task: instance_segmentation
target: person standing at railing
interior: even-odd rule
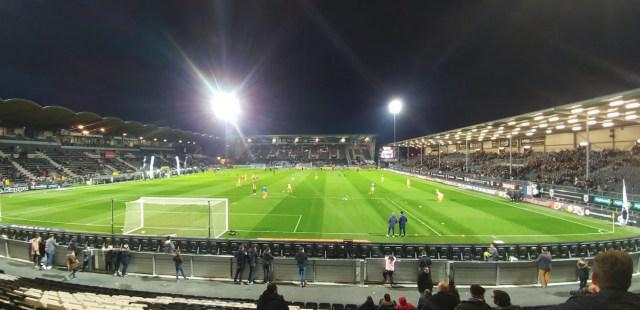
[[[248,282],[249,285],[253,285],[254,283],[256,269],[257,259],[258,253],[255,245],[249,247],[249,249],[247,253],[247,259],[249,267],[249,271]]]
[[[242,280],[245,266],[247,261],[247,252],[244,247],[244,245],[240,245],[239,249],[238,249],[234,255],[236,260],[236,270],[234,278],[234,284],[242,284]]]
[[[264,283],[271,282],[273,281],[273,265],[274,257],[269,247],[267,247],[263,252],[262,257],[262,261],[264,277]]]
[[[129,246],[128,244],[124,244],[123,248],[120,251],[120,262],[122,266],[122,271],[120,276],[125,277],[129,274],[127,274],[127,270],[129,263],[130,259]]]
[[[385,269],[383,273],[383,275],[385,283],[387,282],[387,279],[389,279],[389,282],[392,287],[394,283],[393,280],[393,274],[395,270],[395,264],[397,260],[393,254],[391,254],[385,257]]]
[[[540,281],[542,288],[547,288],[550,280],[550,275],[552,262],[552,258],[550,253],[547,248],[543,248],[543,251],[538,257],[535,261],[538,267],[539,271]]]
[[[176,280],[179,280],[179,274],[181,273],[184,279],[187,280],[187,278],[184,272],[183,267],[183,259],[181,255],[180,249],[176,249],[174,253],[173,259],[176,271]]]
[[[39,236],[30,240],[30,253],[32,257],[32,259],[34,263],[34,268],[37,269],[41,270],[42,268],[40,264],[40,256],[41,258],[40,245],[41,237]]]
[[[46,257],[47,255],[46,269],[48,270],[52,269],[52,268],[54,261],[55,251],[57,244],[54,235],[50,235],[50,236],[47,240],[45,245]]]
[[[306,285],[306,280],[305,275],[307,264],[308,258],[305,252],[303,247],[300,247],[297,254],[295,258],[298,266],[300,279],[300,283],[301,287],[305,287]]]
[[[584,259],[586,258],[580,258],[577,262],[577,272],[579,280],[579,289],[582,290],[586,288],[588,279],[589,277],[589,269],[588,262]]]

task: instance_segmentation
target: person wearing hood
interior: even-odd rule
[[[416,307],[412,304],[408,302],[407,303],[406,297],[401,295],[398,300],[399,302],[395,309],[398,310],[416,310]]]

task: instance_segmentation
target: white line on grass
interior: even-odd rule
[[[439,235],[441,237],[536,237],[573,236],[594,235],[598,235],[613,234],[610,232],[605,232],[603,233],[579,233],[557,234],[517,234],[513,235],[489,234],[481,234],[465,235],[461,234]],[[262,233],[296,234],[308,234],[331,235],[382,235],[378,233],[369,233],[347,232],[343,233],[337,232],[318,232],[300,231],[292,232],[288,231],[266,230],[234,230],[239,232]],[[433,235],[419,234],[408,234],[409,236],[422,237],[433,237]]]
[[[88,223],[80,223],[66,222],[62,222],[46,220],[47,221],[41,220],[36,220],[24,218],[16,217],[12,217],[2,216],[2,219],[17,220],[28,222],[46,223],[59,224],[71,225],[88,226],[110,227],[112,225],[104,225]]]
[[[297,230],[299,226],[300,222],[302,218],[302,215],[299,216],[299,217],[296,225],[293,232],[295,232],[293,233],[297,232]]]
[[[435,230],[430,226],[413,215],[412,215],[403,207],[398,203],[394,201],[391,199],[387,198],[390,202],[401,208],[402,208],[403,211],[414,218],[425,226],[433,232],[439,236],[442,236],[442,234],[441,234]]]
[[[477,197],[477,198],[509,206],[515,208],[533,213],[550,217],[568,222],[586,227],[597,230],[601,230],[601,228],[582,223],[568,219],[557,216],[551,214],[540,212],[525,208],[519,207],[515,205],[487,198],[482,196],[482,194],[478,195],[470,195],[471,193],[452,187],[451,186],[451,190],[457,191],[462,193],[468,196]],[[476,192],[472,194],[477,194]]]

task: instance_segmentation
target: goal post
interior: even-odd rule
[[[172,197],[141,197],[137,200],[126,202],[123,229],[123,235],[166,235],[192,237],[220,238],[228,230],[229,225],[228,218],[228,200],[223,198],[194,198]]]

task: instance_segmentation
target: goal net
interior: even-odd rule
[[[228,229],[228,200],[216,198],[193,198],[171,197],[142,197],[137,200],[126,202],[126,206],[124,219],[123,234],[130,235],[166,235],[190,237],[199,237],[220,238]]]

